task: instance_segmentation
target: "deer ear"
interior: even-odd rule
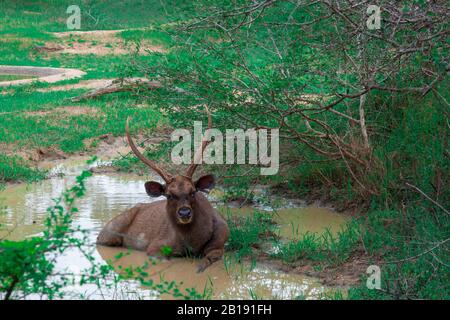
[[[215,185],[215,177],[212,175],[206,175],[201,177],[195,182],[195,186],[197,190],[205,192],[209,192]]]
[[[165,186],[157,182],[154,181],[150,181],[145,183],[145,188],[148,195],[152,197],[157,197],[162,196],[165,192]]]

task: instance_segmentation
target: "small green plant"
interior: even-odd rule
[[[302,235],[300,240],[280,241],[278,245],[278,251],[272,255],[289,263],[295,262],[302,259],[318,262],[324,262],[328,264],[338,264],[348,259],[352,252],[358,248],[357,244],[360,239],[360,226],[356,221],[352,221],[343,228],[335,237],[328,229],[322,234],[308,232]]]
[[[262,300],[262,296],[261,298],[251,287],[248,291],[249,291],[249,293],[251,300]]]
[[[236,216],[231,214],[229,210],[227,213],[227,220],[230,231],[230,236],[225,249],[235,252],[235,257],[239,260],[246,256],[251,256],[254,248],[259,247],[262,241],[266,240],[272,236],[272,231],[273,225],[271,213],[264,213],[256,210],[251,214],[242,217]]]
[[[165,245],[161,247],[161,251],[162,255],[168,257],[166,256],[170,256],[173,251],[173,249],[169,246]]]

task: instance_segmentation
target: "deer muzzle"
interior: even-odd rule
[[[177,213],[179,222],[182,224],[186,224],[191,222],[192,218],[192,209],[188,207],[181,207],[178,211]]]

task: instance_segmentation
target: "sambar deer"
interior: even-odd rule
[[[152,161],[148,159],[138,150],[129,133],[129,119],[127,119],[126,128],[126,136],[132,151],[142,162],[152,169],[164,180],[166,184],[150,181],[145,183],[145,189],[148,195],[152,197],[166,196],[166,199],[145,204],[139,204],[114,218],[106,224],[98,236],[96,244],[108,246],[121,246],[143,251],[152,256],[162,253],[163,248],[170,248],[170,254],[176,256],[190,255],[203,257],[198,267],[198,272],[201,272],[216,261],[222,258],[225,244],[229,236],[229,229],[226,222],[212,206],[202,192],[207,192],[215,186],[215,179],[213,175],[204,175],[194,182],[192,178],[199,160],[208,142],[203,140],[201,146],[195,155],[192,163],[184,175],[172,176]],[[208,109],[208,128],[212,128],[212,120]],[[166,255],[168,250],[164,250]]]

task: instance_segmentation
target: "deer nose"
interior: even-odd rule
[[[180,217],[186,218],[191,216],[191,209],[187,207],[183,207],[179,209],[178,213]]]

